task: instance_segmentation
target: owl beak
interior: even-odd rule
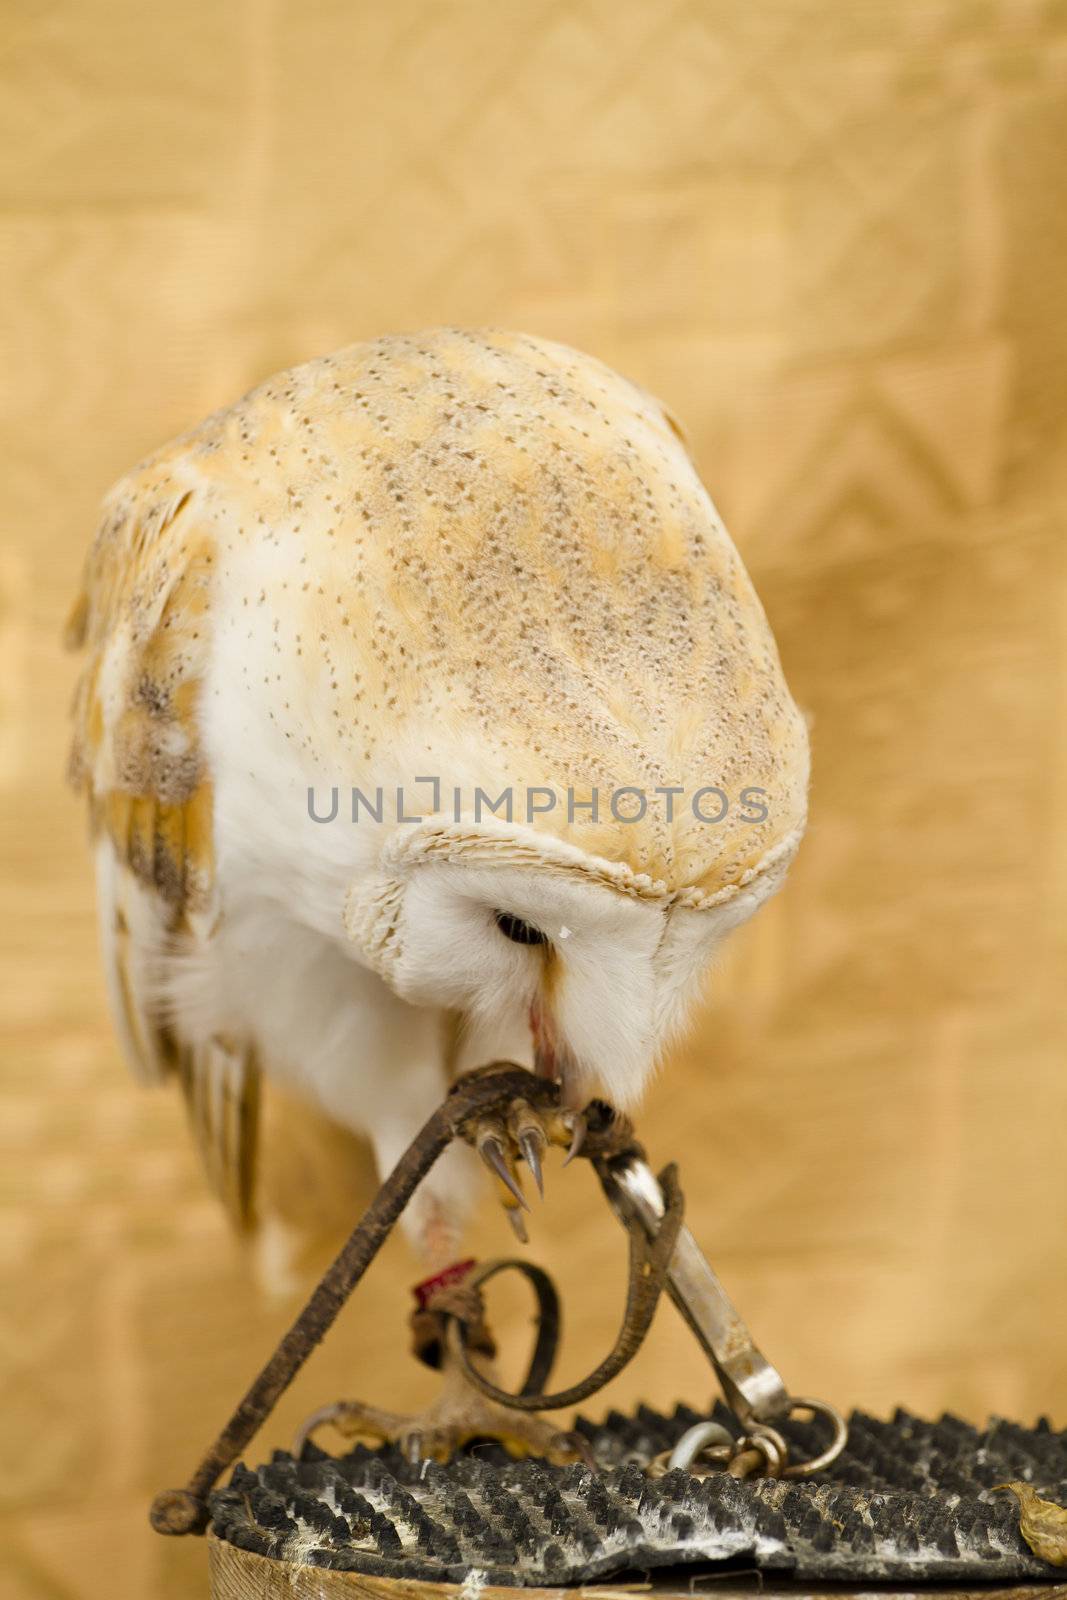
[[[529,1020],[533,1044],[534,1070],[537,1075],[559,1083],[561,1091],[561,1104],[572,1109],[580,1109],[580,1099],[578,1094],[576,1064],[560,1034],[550,1007],[542,995],[530,1007]]]
[[[529,1010],[529,1024],[533,1046],[534,1068],[537,1075],[555,1081],[559,1079],[554,1022],[542,995],[538,996],[531,1004]]]

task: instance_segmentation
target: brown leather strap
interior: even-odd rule
[[[526,1278],[534,1290],[537,1302],[537,1329],[534,1347],[526,1375],[517,1392],[517,1396],[537,1396],[549,1379],[559,1345],[561,1322],[560,1300],[552,1279],[543,1269],[523,1258],[500,1258],[478,1265],[464,1284],[480,1297],[481,1286],[504,1271],[517,1271]],[[454,1349],[458,1340],[458,1358],[471,1375],[476,1386],[487,1392],[488,1381],[470,1366],[470,1354],[483,1354],[478,1342],[478,1328],[485,1325],[484,1311],[480,1305],[478,1315],[469,1319],[457,1309],[441,1307],[447,1323],[445,1333]],[[449,1334],[449,1328],[458,1330],[458,1334]]]
[[[537,1411],[576,1405],[602,1388],[629,1363],[642,1345],[662,1293],[684,1213],[684,1198],[679,1185],[676,1167],[672,1163],[658,1176],[666,1205],[664,1217],[653,1240],[636,1217],[627,1222],[629,1245],[627,1296],[622,1322],[612,1350],[586,1378],[556,1393],[544,1393],[538,1386],[548,1381],[559,1340],[560,1316],[558,1296],[547,1273],[528,1262],[515,1259],[494,1260],[476,1269],[467,1282],[477,1288],[505,1270],[518,1269],[532,1284],[538,1299],[538,1332],[528,1374],[518,1392],[512,1393],[493,1384],[471,1362],[472,1344],[466,1323],[450,1317],[446,1334],[472,1385],[489,1398],[510,1408]]]

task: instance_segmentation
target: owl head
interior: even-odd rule
[[[574,842],[522,825],[430,819],[393,835],[381,856],[380,869],[350,889],[345,908],[345,928],[363,960],[375,967],[400,997],[414,1004],[447,1008],[508,1043],[527,1038],[536,1068],[560,1080],[567,1103],[577,1105],[600,1093],[622,1108],[636,1102],[668,1043],[683,1026],[720,942],[780,886],[800,837],[800,828],[790,831],[727,885],[673,888],[620,862],[590,855]]]

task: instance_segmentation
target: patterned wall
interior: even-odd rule
[[[138,1092],[123,1074],[103,1009],[81,815],[60,784],[72,667],[55,645],[102,488],[144,451],[277,367],[367,334],[443,321],[515,325],[588,348],[661,394],[686,422],[698,459],[764,595],[794,686],[814,722],[813,825],[790,887],[732,948],[693,1038],[656,1087],[643,1126],[654,1155],[681,1160],[693,1222],[764,1343],[797,1388],[851,1404],[1067,1417],[1064,1232],[1067,705],[1067,271],[1067,6],[1060,0],[286,0],[164,6],[137,0],[8,0],[0,65],[0,282],[4,312],[5,531],[0,556],[0,826],[3,980],[0,1359],[0,1592],[17,1600],[169,1600],[206,1593],[202,1547],[157,1541],[143,1523],[150,1493],[181,1477],[299,1301],[263,1291],[205,1195],[171,1097]],[[410,1263],[398,1245],[280,1411],[273,1442],[311,1405],[343,1391],[399,1405],[430,1390],[396,1352]],[[571,1373],[609,1344],[622,1287],[621,1243],[578,1178],[554,1179],[534,1247],[566,1288]],[[271,1176],[293,1236],[326,1190],[336,1240],[367,1189],[361,1153],[273,1109]],[[616,1384],[615,1399],[701,1397],[709,1384],[675,1317],[665,1311],[651,1347]],[[496,1251],[506,1242],[490,1216],[475,1243]],[[518,1332],[526,1313],[509,1305],[497,1320]]]

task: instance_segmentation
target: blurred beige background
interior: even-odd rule
[[[366,335],[446,321],[512,325],[585,347],[661,394],[685,421],[699,462],[764,596],[796,694],[814,718],[813,824],[789,888],[734,945],[690,1044],[662,1075],[641,1125],[654,1158],[680,1160],[694,1225],[765,1347],[796,1389],[867,1407],[1067,1419],[1065,948],[1067,941],[1067,466],[1067,4],[1042,0],[248,0],[241,3],[7,0],[0,22],[0,263],[5,522],[0,560],[0,850],[3,860],[0,1592],[17,1600],[172,1600],[205,1594],[203,1546],[151,1536],[144,1511],[155,1489],[181,1480],[300,1301],[266,1297],[205,1192],[173,1097],[128,1082],[105,1015],[81,811],[61,784],[73,667],[56,645],[102,490],[137,457],[272,370]],[[400,1354],[412,1266],[398,1244],[285,1402],[261,1447],[284,1439],[304,1410],[343,1391],[398,1406],[427,1397],[430,1379]],[[582,1176],[553,1176],[532,1249],[560,1278],[568,1317],[563,1376],[584,1368],[610,1343],[622,1296],[622,1241]],[[360,1158],[336,1138],[322,1161],[306,1128],[294,1153],[272,1139],[274,1180],[291,1216],[327,1188],[336,1243],[360,1203]],[[610,1398],[702,1401],[712,1385],[670,1309]],[[480,1247],[510,1242],[488,1207]],[[525,1315],[512,1306],[498,1320],[518,1335]]]

